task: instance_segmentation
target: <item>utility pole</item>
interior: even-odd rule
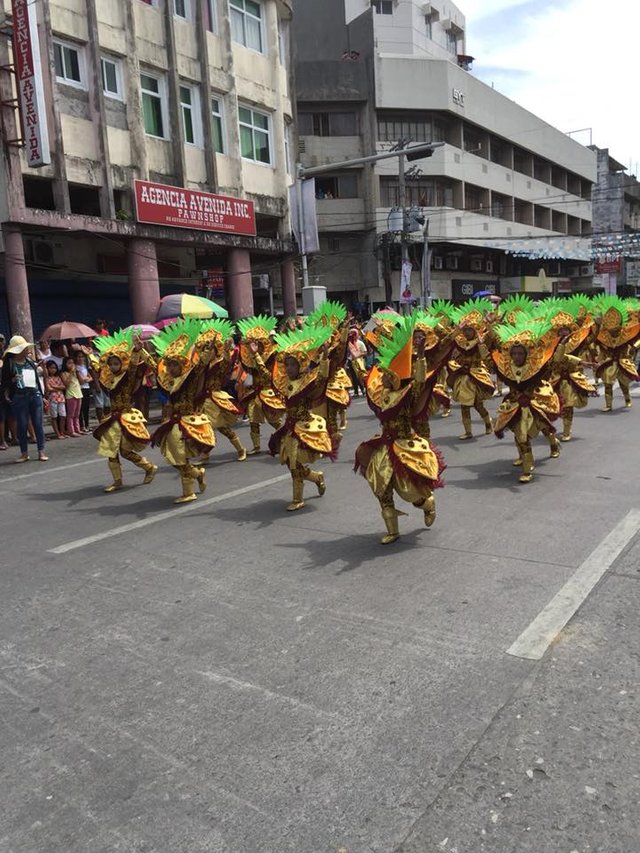
[[[402,212],[401,252],[401,273],[400,280],[402,281],[404,270],[405,262],[409,260],[409,250],[408,246],[406,222],[407,218],[406,189],[406,178],[405,174],[406,162],[406,156],[401,152],[398,157],[399,177],[399,206]],[[405,145],[403,141],[402,148],[404,149]],[[400,295],[402,298],[402,291]]]

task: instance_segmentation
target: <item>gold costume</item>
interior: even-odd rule
[[[183,493],[175,502],[185,503],[196,499],[194,484],[197,480],[201,494],[206,488],[204,468],[194,466],[191,460],[209,453],[215,445],[215,437],[209,418],[203,412],[205,373],[212,354],[211,333],[202,332],[198,321],[178,321],[163,330],[161,334],[154,337],[153,342],[160,356],[158,364],[158,383],[169,396],[168,416],[153,435],[153,445],[159,445],[164,458],[179,472]]]
[[[426,439],[430,439],[430,418],[439,411],[448,412],[451,407],[451,401],[446,386],[446,366],[453,344],[452,338],[454,333],[441,325],[437,317],[418,311],[415,315],[415,323],[413,337],[414,349],[413,353],[414,375],[424,357],[426,364],[426,374],[422,391],[416,399],[413,424],[417,434]]]
[[[640,319],[635,311],[629,312],[623,300],[616,297],[602,297],[598,302],[598,306],[603,312],[602,322],[596,336],[596,376],[603,381],[605,390],[605,404],[604,411],[609,412],[613,409],[613,386],[617,380],[622,391],[626,408],[631,408],[630,382],[640,380],[635,362],[640,344]]]
[[[284,424],[270,438],[269,449],[272,456],[278,456],[281,463],[289,468],[292,480],[292,500],[287,507],[287,511],[295,511],[304,507],[303,492],[305,479],[315,484],[320,496],[324,495],[326,488],[323,472],[312,470],[309,466],[323,456],[332,456],[332,445],[325,419],[312,410],[325,395],[329,372],[329,363],[326,356],[319,357],[319,350],[331,336],[331,328],[315,327],[276,336],[278,354],[274,371],[274,384],[279,395],[286,401],[286,416]],[[292,379],[287,373],[287,362],[296,362],[298,375]]]
[[[583,362],[580,353],[586,351],[592,332],[592,320],[590,316],[578,317],[578,303],[571,305],[571,300],[567,300],[569,304],[552,317],[552,325],[554,329],[565,336],[552,361],[550,381],[560,400],[562,412],[563,432],[560,440],[571,441],[574,415],[574,410],[586,407],[590,396],[597,396],[596,386],[586,377],[583,368]]]
[[[130,461],[145,472],[144,484],[151,483],[157,471],[157,466],[139,454],[152,441],[143,414],[133,407],[133,400],[143,378],[146,367],[153,364],[153,360],[139,342],[134,343],[133,331],[124,331],[108,337],[104,336],[96,339],[96,347],[100,353],[98,376],[101,387],[111,395],[111,412],[92,433],[99,442],[97,453],[107,459],[113,482],[105,488],[105,492],[114,492],[122,488],[123,480],[120,456]],[[109,364],[112,358],[120,359],[121,370],[115,374]]]
[[[561,408],[559,399],[551,384],[544,378],[558,345],[558,338],[549,323],[524,317],[517,319],[515,324],[496,327],[496,348],[491,352],[498,375],[510,390],[499,407],[494,429],[497,437],[502,438],[506,429],[513,432],[518,454],[514,465],[522,468],[521,482],[528,483],[533,479],[534,460],[531,442],[540,432],[548,438],[552,459],[560,455],[560,446],[553,423],[560,415]],[[517,364],[512,355],[516,348],[524,349],[526,356],[523,364]]]
[[[394,504],[394,491],[404,500],[423,510],[425,526],[431,527],[436,515],[434,489],[442,486],[441,476],[444,466],[442,459],[429,440],[418,435],[413,426],[416,402],[424,392],[426,377],[426,364],[423,358],[413,365],[412,350],[413,318],[407,317],[398,326],[388,344],[382,343],[380,365],[373,368],[369,375],[366,388],[369,405],[381,423],[382,433],[360,444],[356,452],[355,469],[364,475],[373,493],[379,501],[387,532],[381,540],[383,544],[390,544],[399,538],[398,511]]]
[[[218,431],[225,436],[237,452],[238,461],[246,460],[247,452],[233,428],[241,415],[241,410],[234,398],[222,388],[229,380],[233,367],[233,343],[232,339],[233,325],[227,320],[216,320],[215,327],[217,333],[212,340],[214,350],[206,369],[204,382],[205,392],[203,411],[208,417],[214,431]]]
[[[275,344],[271,336],[277,324],[277,319],[264,316],[258,316],[238,321],[238,328],[243,336],[240,346],[240,359],[245,375],[239,386],[239,395],[240,403],[249,420],[252,445],[249,455],[259,454],[261,450],[260,426],[266,422],[275,429],[279,428],[285,408],[284,401],[272,386],[270,369],[275,353]],[[252,345],[258,346],[258,353],[253,352]]]

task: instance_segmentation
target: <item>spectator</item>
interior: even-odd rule
[[[88,358],[89,367],[93,382],[93,389],[96,418],[99,423],[110,414],[111,403],[109,395],[100,382],[100,365],[99,358],[95,350]]]
[[[52,355],[50,347],[50,341],[42,339],[37,342],[36,352],[37,360],[41,365],[45,364],[49,359],[50,361]]]
[[[64,361],[68,354],[64,345],[61,341],[52,341],[50,345],[50,353],[47,360],[53,360],[56,364],[60,372],[62,370]]]
[[[86,434],[90,432],[89,426],[91,395],[91,388],[92,376],[87,363],[87,357],[83,351],[77,351],[74,356],[75,365],[82,393],[82,400],[80,414],[80,431]]]
[[[95,331],[97,332],[98,336],[109,336],[109,332],[106,325],[105,321],[100,319],[96,319],[94,326]]]
[[[6,441],[8,428],[9,407],[5,399],[4,394],[0,394],[0,451],[9,449]],[[5,339],[4,335],[0,334],[0,373],[2,370],[5,346]]]
[[[37,365],[32,356],[32,344],[19,335],[15,335],[10,339],[3,363],[1,388],[5,400],[10,402],[12,413],[16,420],[17,436],[21,454],[17,462],[21,463],[29,461],[28,448],[28,429],[30,418],[35,430],[39,460],[44,462],[48,460],[45,450],[45,439],[43,425],[43,406],[44,400],[43,387]]]
[[[83,397],[75,362],[72,357],[66,357],[61,377],[65,387],[66,427],[67,436],[76,437],[80,437],[82,434],[80,430],[80,422],[79,420]]]
[[[347,370],[353,386],[354,396],[359,397],[361,392],[365,397],[365,390],[360,378],[360,374],[366,373],[365,360],[367,353],[367,347],[364,341],[363,341],[357,328],[353,327],[349,332],[347,355]]]
[[[65,431],[66,407],[65,402],[65,387],[61,377],[57,365],[54,360],[48,360],[46,364],[45,387],[47,398],[49,405],[49,413],[54,432],[57,439],[62,439],[66,438]]]

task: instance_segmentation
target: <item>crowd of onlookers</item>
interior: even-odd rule
[[[0,333],[0,451],[7,450],[10,445],[20,445],[20,462],[29,460],[29,444],[37,444],[39,460],[46,461],[45,438],[45,423],[49,422],[51,429],[50,437],[59,440],[79,437],[90,432],[90,421],[93,414],[98,423],[110,410],[109,396],[100,385],[97,369],[97,352],[90,341],[39,341],[34,345],[19,336],[14,336],[7,342],[5,336]],[[362,324],[354,319],[349,335],[346,367],[353,384],[354,396],[364,395],[364,389],[353,366],[353,360],[364,359],[368,368],[373,362],[374,354],[362,331]],[[155,399],[164,408],[168,401],[157,385],[153,370],[147,369],[134,403],[148,419],[152,403]],[[302,324],[302,318],[287,318],[280,323],[279,330],[295,329]],[[109,334],[105,323],[99,320],[93,325],[99,335]],[[231,377],[228,390],[233,394],[235,377]],[[153,352],[153,345],[146,341],[145,345]]]

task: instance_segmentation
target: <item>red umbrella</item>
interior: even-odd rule
[[[82,323],[69,321],[62,321],[51,325],[41,333],[40,340],[65,340],[73,338],[94,338],[99,335],[94,329]]]

